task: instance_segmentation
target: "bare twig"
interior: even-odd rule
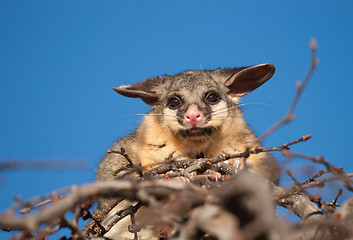
[[[0,171],[13,170],[51,170],[49,169],[56,170],[86,170],[88,167],[87,160],[83,159],[40,159],[26,160],[26,161],[15,158],[13,159],[5,159],[0,162]]]
[[[297,83],[296,86],[297,89],[296,94],[288,111],[284,117],[278,122],[271,127],[262,134],[259,138],[260,141],[264,140],[267,137],[278,129],[285,124],[295,119],[294,113],[293,113],[298,103],[298,102],[303,90],[309,81],[318,63],[318,60],[316,56],[317,44],[315,39],[312,39],[310,43],[311,55],[311,65],[302,83]]]
[[[56,201],[64,197],[65,196],[56,196],[58,197],[54,197],[50,199],[45,200],[41,202],[39,202],[39,203],[32,206],[30,206],[20,210],[19,213],[24,214],[28,213],[34,209],[41,207],[49,203],[53,203],[51,202]]]
[[[300,185],[302,185],[312,182],[314,182],[316,178],[320,177],[325,174],[330,172],[328,171],[320,170],[319,172],[308,179],[300,183]]]
[[[342,188],[340,188],[337,193],[336,197],[335,198],[332,202],[333,207],[336,208],[334,207],[339,206],[337,203],[338,198],[342,195]]]
[[[108,149],[107,152],[108,154],[113,153],[119,154],[125,157],[125,158],[128,162],[129,163],[129,167],[132,167],[130,168],[134,167],[134,165],[132,161],[128,155],[123,147],[122,148],[121,146],[120,151],[117,151],[112,149]]]
[[[334,177],[330,177],[314,181],[303,184],[302,183],[302,188],[304,188],[304,189],[317,187],[322,188],[326,182],[330,182],[343,179],[340,177],[336,177],[336,176]],[[348,173],[350,174],[346,174],[346,175],[348,178],[352,178],[353,177],[353,173]]]
[[[325,165],[328,171],[344,182],[345,186],[348,190],[353,191],[353,185],[352,187],[353,181],[353,180],[348,177],[347,175],[343,170],[343,168],[339,168],[335,167],[330,163],[323,157],[322,156],[318,156],[316,157],[304,154],[291,152],[286,152],[285,154],[289,157],[297,157],[310,160],[316,163],[321,163]]]

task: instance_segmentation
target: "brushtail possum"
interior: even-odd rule
[[[241,97],[259,87],[272,77],[275,71],[274,64],[261,64],[256,66],[226,69],[186,71],[173,76],[167,75],[152,78],[130,85],[112,88],[118,93],[124,96],[134,98],[140,98],[146,103],[152,106],[152,110],[145,116],[135,132],[115,142],[110,151],[100,163],[97,172],[97,180],[105,180],[114,179],[126,170],[127,158],[115,152],[124,148],[127,155],[135,165],[149,166],[171,158],[192,159],[201,157],[214,158],[221,154],[232,154],[242,152],[260,145],[259,141],[244,119],[238,104]],[[246,160],[247,166],[252,171],[275,183],[278,181],[278,170],[276,162],[270,154],[266,153],[250,155]]]

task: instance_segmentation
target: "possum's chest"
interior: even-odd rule
[[[156,141],[154,143],[148,142],[150,143],[144,142],[144,144],[136,144],[135,150],[136,156],[138,162],[148,169],[155,167],[160,164],[171,159],[175,160],[188,159],[201,158],[199,157],[208,158],[215,158],[221,154],[232,154],[237,153],[241,150],[233,146],[223,145],[215,145],[212,141],[194,142],[177,142],[170,139],[167,141],[162,142]]]

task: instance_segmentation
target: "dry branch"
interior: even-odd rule
[[[259,138],[260,141],[264,140],[267,137],[278,129],[285,124],[295,119],[294,111],[297,105],[302,93],[303,89],[305,88],[318,64],[318,60],[316,56],[317,44],[316,40],[312,39],[310,43],[311,55],[311,65],[302,83],[297,83],[296,86],[297,90],[295,96],[289,109],[284,117],[278,122],[272,126],[262,134]]]
[[[148,181],[139,183],[127,180],[122,180],[120,181],[96,182],[80,187],[73,186],[71,189],[71,193],[64,198],[56,202],[55,203],[39,212],[29,216],[18,217],[12,216],[8,213],[3,217],[0,218],[0,228],[8,230],[26,230],[31,232],[36,230],[40,225],[54,221],[63,217],[65,213],[81,203],[101,196],[108,197],[123,197],[127,199],[136,200],[141,190],[146,191],[150,194],[160,197],[166,197],[172,191],[179,191],[190,187],[179,181]]]

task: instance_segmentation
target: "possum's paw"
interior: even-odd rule
[[[209,169],[205,171],[204,175],[209,175],[209,178],[212,178],[209,180],[218,181],[222,180],[223,175],[220,173],[216,171]]]
[[[171,171],[168,172],[164,174],[164,179],[168,179],[172,178],[173,179],[182,181],[186,183],[190,183],[190,179],[186,177],[182,176],[175,176],[176,172],[171,170]]]
[[[174,179],[185,182],[186,183],[190,183],[190,179],[186,177],[180,176],[173,178]]]

